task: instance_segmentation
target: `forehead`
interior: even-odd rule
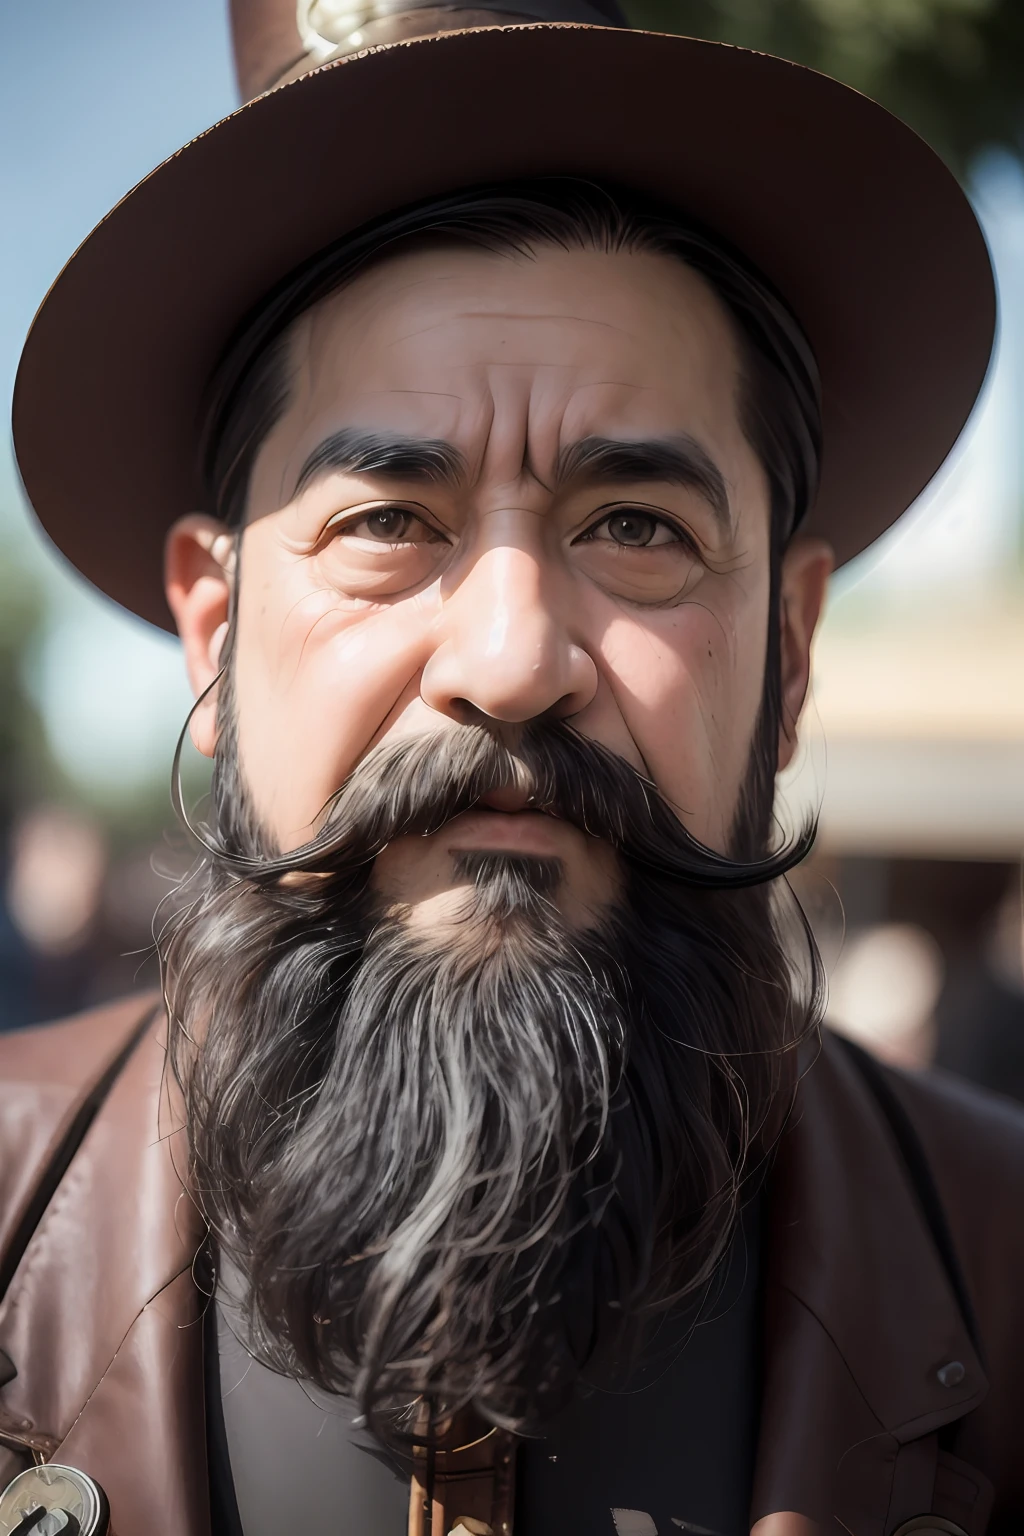
[[[723,439],[735,434],[739,359],[734,327],[721,302],[701,277],[672,256],[646,252],[582,250],[542,246],[529,256],[499,254],[468,248],[419,249],[382,261],[299,319],[290,338],[288,407],[277,431],[297,456],[340,425],[383,427],[451,441],[471,458],[498,425],[528,439],[532,463],[591,433],[688,432],[727,449]]]

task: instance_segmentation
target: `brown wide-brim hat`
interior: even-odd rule
[[[334,61],[252,101],[186,146],[127,195],[74,254],[43,302],[24,349],[14,396],[14,443],[25,488],[43,528],[75,567],[116,601],[155,624],[171,627],[162,584],[163,539],[175,518],[203,507],[198,478],[198,421],[205,387],[230,335],[263,294],[315,251],[374,218],[419,200],[480,183],[547,174],[579,175],[624,184],[679,208],[730,241],[773,282],[801,323],[817,356],[823,389],[824,451],[820,490],[805,529],[828,538],[843,563],[896,520],[942,465],[971,411],[989,364],[995,321],[994,284],[985,242],[966,196],[937,155],[910,129],[863,95],[807,68],[751,51],[681,37],[574,24],[539,24],[459,32],[381,47]]]

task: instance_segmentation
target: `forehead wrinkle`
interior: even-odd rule
[[[556,310],[547,312],[470,310],[461,312],[457,318],[461,320],[483,319],[500,321],[505,323],[521,321],[532,322],[541,322],[554,321],[558,323],[569,322],[609,329],[625,334],[631,334],[626,328],[613,322],[583,315],[569,314]]]
[[[475,310],[469,310],[445,316],[419,328],[403,331],[389,340],[387,344],[390,349],[456,324],[470,323],[477,320],[491,322],[497,321],[510,327],[520,323],[541,323],[554,322],[558,324],[572,323],[610,331],[630,337],[631,333],[626,327],[607,320],[555,311],[542,313]]]
[[[534,381],[523,379],[522,387],[517,387],[516,379],[493,363],[488,363],[481,373],[482,397],[489,405],[478,461],[478,480],[491,481],[494,487],[522,487],[527,466],[535,393]],[[516,490],[517,499],[522,490]]]
[[[548,388],[531,392],[527,407],[526,438],[523,447],[522,474],[531,478],[549,495],[553,495],[558,485],[557,472],[562,434],[565,428],[566,417],[576,392],[576,386],[572,385],[568,390],[549,378]]]
[[[410,395],[415,396],[422,395],[432,398],[441,398],[461,401],[462,397],[456,393],[449,391],[434,390],[423,388],[403,388],[395,386],[372,392],[365,398],[372,398],[376,396],[403,395]]]
[[[584,381],[574,384],[572,393],[577,394],[589,389],[600,388],[613,388],[630,390],[638,392],[652,392],[658,389],[659,385],[644,384],[624,379],[609,378]]]

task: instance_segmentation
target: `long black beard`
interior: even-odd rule
[[[533,1428],[564,1403],[583,1373],[627,1349],[646,1315],[704,1285],[727,1247],[745,1182],[779,1130],[794,1077],[794,1047],[817,1022],[821,985],[815,949],[779,875],[803,853],[804,842],[751,865],[726,858],[696,844],[650,784],[612,754],[559,725],[528,726],[513,753],[478,726],[375,749],[352,774],[312,843],[285,858],[266,849],[241,787],[232,740],[221,755],[206,853],[161,941],[172,1021],[172,1062],[186,1094],[194,1186],[219,1245],[245,1279],[249,1332],[257,1354],[273,1367],[352,1397],[383,1439],[402,1436],[425,1397],[442,1417],[470,1404],[490,1423]],[[464,909],[438,933],[425,933],[378,907],[368,885],[374,856],[397,836],[434,831],[489,792],[513,783],[531,788],[535,804],[615,846],[625,875],[622,899],[592,932],[570,933],[550,897],[560,875],[556,861],[464,856]]]

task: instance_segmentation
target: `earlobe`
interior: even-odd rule
[[[235,568],[236,540],[225,524],[201,514],[191,514],[178,520],[170,529],[165,546],[165,590],[182,642],[188,675],[195,696],[201,701],[192,715],[190,731],[198,751],[212,757],[216,743],[217,688],[212,687],[220,669],[220,659],[229,626]]]
[[[834,561],[832,548],[824,540],[798,536],[792,541],[783,558],[780,599],[781,714],[779,740],[778,767],[780,771],[790,763],[796,751],[798,722],[809,684],[812,642],[822,610]]]

